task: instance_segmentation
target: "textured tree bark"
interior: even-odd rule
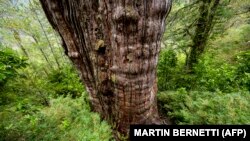
[[[171,8],[171,0],[40,0],[44,10],[50,23],[59,33],[62,38],[65,51],[68,56],[76,66],[80,72],[82,80],[85,84],[89,93],[94,111],[98,112],[106,119],[113,122],[117,129],[123,133],[127,133],[130,124],[146,124],[159,122],[159,118],[157,109],[156,100],[157,87],[156,80],[156,68],[158,56],[160,49],[162,35],[165,27],[165,19]]]

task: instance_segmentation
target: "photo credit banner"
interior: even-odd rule
[[[236,141],[250,141],[250,125],[131,125],[130,128],[130,140],[133,141],[145,140],[149,139],[152,140],[156,139],[157,141],[162,140],[172,140],[185,139],[196,140],[207,139],[215,141],[235,140]]]

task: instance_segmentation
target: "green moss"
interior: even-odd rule
[[[103,40],[97,40],[96,44],[95,45],[95,50],[100,50],[98,49],[104,47],[105,44]]]
[[[112,75],[111,76],[111,80],[114,84],[116,81],[116,75],[114,74]]]

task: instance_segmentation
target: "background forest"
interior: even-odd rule
[[[173,124],[250,124],[250,15],[250,0],[239,0],[235,1],[225,0],[174,0],[172,10],[168,18],[158,65],[158,105],[160,109],[162,118],[169,117]],[[0,117],[0,140],[6,141],[17,140],[107,140],[112,139],[112,126],[101,120],[98,114],[91,112],[88,97],[79,79],[77,72],[64,54],[60,39],[50,26],[37,0],[0,0]]]

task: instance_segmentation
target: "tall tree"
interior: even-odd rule
[[[183,1],[185,0],[177,2],[176,0],[174,3],[173,10],[170,15],[168,19],[168,23],[167,28],[170,29],[166,32],[165,37],[168,37],[164,40],[164,44],[169,45],[174,49],[181,52],[185,54],[186,58],[185,71],[189,72],[193,72],[193,66],[197,63],[201,56],[205,51],[208,45],[210,39],[222,34],[225,30],[225,24],[229,19],[232,15],[232,11],[228,7],[231,2],[230,0],[193,0]]]
[[[58,66],[66,61],[59,60],[62,59],[58,57],[58,54],[62,52],[60,47],[59,49],[59,43],[55,44],[56,40],[55,32],[52,29],[48,22],[42,22],[47,19],[43,14],[39,1],[32,0],[28,3],[23,1],[15,1],[11,0],[5,1],[0,0],[0,37],[1,43],[11,48],[19,47],[18,52],[23,54],[29,58],[29,62],[34,64],[36,66],[43,66],[44,72],[48,73],[47,69],[50,69],[56,67],[61,68]],[[41,65],[41,63],[46,63],[49,65]],[[47,45],[50,48],[46,48]],[[38,61],[42,59],[43,61]],[[29,15],[26,14],[29,13]]]
[[[42,30],[47,42],[50,49],[54,58],[58,68],[60,68],[59,60],[58,59],[52,46],[52,45],[51,41],[50,41],[45,29],[43,23],[42,25],[42,21],[40,20],[37,12],[33,7],[31,0],[29,0],[30,5],[32,13],[33,12],[35,16],[35,18],[38,22],[41,28],[41,30]]]
[[[214,24],[214,18],[216,14],[216,11],[220,2],[220,0],[201,0],[200,3],[201,3],[199,8],[200,14],[199,12],[199,17],[196,24],[195,33],[193,38],[192,39],[193,44],[192,44],[190,53],[187,59],[187,66],[188,70],[192,71],[193,69],[193,65],[197,63],[198,61],[198,59],[204,51],[208,40],[212,29]]]
[[[162,35],[165,27],[165,19],[171,8],[172,0],[80,0],[40,0],[46,15],[53,28],[58,31],[62,39],[65,52],[79,70],[82,80],[85,84],[89,93],[93,109],[101,114],[106,119],[115,123],[116,129],[126,134],[130,124],[136,124],[158,123],[159,119],[156,102],[157,85],[156,78],[156,69],[158,56],[160,49]]]

